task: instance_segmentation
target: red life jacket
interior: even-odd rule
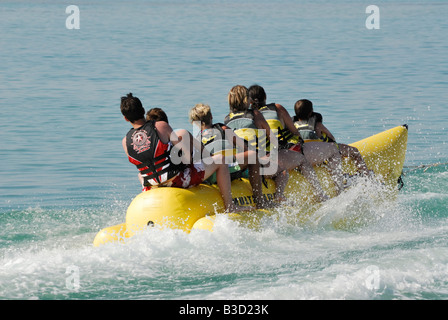
[[[126,145],[130,162],[137,166],[144,180],[144,186],[152,186],[160,184],[169,180],[175,176],[186,167],[183,163],[175,164],[171,161],[170,152],[173,147],[170,141],[166,144],[161,141],[159,137],[153,121],[148,121],[142,126],[136,129],[132,128],[126,135]]]

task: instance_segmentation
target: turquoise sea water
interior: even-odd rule
[[[367,30],[365,9],[371,2],[359,1],[210,1],[76,1],[80,14],[80,29],[66,29],[66,4],[59,1],[0,1],[0,260],[0,299],[448,299],[448,155],[447,146],[448,50],[448,3],[444,1],[376,1],[380,14],[380,29]],[[131,91],[148,107],[164,107],[172,127],[192,130],[187,120],[188,110],[198,102],[210,103],[216,121],[221,121],[228,111],[226,94],[233,85],[258,83],[266,89],[269,102],[281,103],[292,113],[295,100],[308,97],[323,116],[325,124],[341,142],[350,143],[405,123],[410,127],[403,188],[396,200],[379,204],[364,195],[382,192],[369,185],[354,188],[320,211],[321,221],[311,226],[289,222],[287,208],[279,209],[275,220],[268,220],[260,230],[250,230],[222,217],[213,233],[194,232],[188,235],[174,230],[148,230],[125,245],[116,244],[94,249],[91,241],[100,229],[123,222],[128,204],[140,191],[135,168],[125,159],[120,140],[130,128],[119,112],[120,97]],[[342,230],[334,228],[332,222],[341,217],[369,217]],[[78,274],[78,288],[71,280]]]

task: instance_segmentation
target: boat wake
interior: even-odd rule
[[[336,197],[322,204],[310,218],[308,224],[320,228],[331,227],[337,229],[350,230],[365,227],[379,221],[395,210],[396,202],[396,190],[391,190],[391,188],[368,178],[358,178],[355,184]]]

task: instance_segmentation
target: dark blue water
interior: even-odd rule
[[[379,1],[380,30],[367,30],[365,9],[370,3],[359,1],[128,1],[124,4],[117,1],[76,1],[80,11],[80,29],[66,29],[66,5],[56,1],[1,1],[0,6],[0,221],[0,297],[7,299],[402,299],[446,299],[448,295],[448,258],[447,165],[430,166],[448,162],[446,131],[448,120],[446,108],[448,81],[448,6],[445,1]],[[378,204],[372,199],[382,191],[367,185],[344,194],[334,206],[321,208],[319,224],[310,225],[290,222],[288,209],[279,209],[278,218],[259,230],[250,230],[222,217],[214,233],[184,233],[172,230],[151,230],[125,245],[111,245],[97,250],[91,244],[98,229],[123,222],[128,204],[140,191],[135,169],[127,162],[120,143],[129,127],[119,112],[120,97],[131,91],[141,99],[146,108],[163,107],[173,127],[192,129],[188,121],[188,110],[199,102],[210,104],[215,119],[221,121],[228,111],[226,96],[232,85],[258,83],[266,89],[269,102],[281,103],[292,113],[295,101],[303,97],[313,101],[317,112],[324,114],[324,123],[341,142],[351,143],[406,122],[410,128],[404,175],[405,187],[395,201]],[[367,217],[342,230],[333,227],[333,222],[341,217]],[[78,268],[79,288],[72,288],[68,282],[73,265]]]

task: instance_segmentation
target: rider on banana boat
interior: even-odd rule
[[[275,103],[266,104],[266,94],[264,88],[258,85],[253,85],[248,89],[249,101],[251,108],[259,110],[265,118],[269,125],[272,131],[276,133],[279,140],[279,147],[283,149],[296,151],[304,155],[308,163],[312,166],[326,163],[338,194],[343,191],[343,178],[342,171],[341,156],[335,146],[322,143],[323,142],[316,142],[309,144],[302,144],[300,133],[295,127],[287,110],[282,105]],[[292,135],[296,137],[295,145],[290,143]]]
[[[229,92],[228,97],[230,112],[225,118],[224,124],[233,129],[238,136],[248,141],[249,146],[255,146],[258,153],[262,160],[270,160],[273,156],[277,156],[278,161],[274,171],[271,175],[276,183],[276,197],[277,201],[285,201],[284,191],[289,177],[289,170],[299,167],[302,173],[311,184],[318,201],[324,201],[329,198],[323,190],[312,166],[306,159],[302,153],[293,151],[279,147],[279,141],[272,132],[269,125],[261,113],[256,109],[249,109],[248,90],[245,86],[239,85],[235,85]]]
[[[243,177],[247,177],[252,187],[254,201],[258,209],[269,207],[268,199],[264,199],[262,188],[262,181],[260,173],[260,164],[258,160],[256,151],[248,149],[246,141],[237,136],[229,127],[221,123],[213,123],[213,118],[210,106],[202,103],[195,105],[189,112],[189,121],[199,127],[200,131],[196,138],[201,141],[204,147],[211,155],[222,154],[226,163],[228,164],[231,177],[232,180]],[[213,175],[207,180],[211,183],[216,183],[216,177]]]
[[[313,104],[310,100],[302,99],[296,102],[294,106],[295,116],[292,118],[294,125],[298,130],[305,143],[313,141],[319,141],[328,142],[335,145],[338,149],[342,157],[350,157],[354,162],[359,174],[362,175],[371,175],[373,171],[369,170],[362,156],[357,148],[346,144],[337,143],[335,138],[330,131],[323,124],[323,118],[321,114],[313,111]]]
[[[144,108],[140,100],[130,93],[126,96],[121,98],[120,108],[125,120],[133,126],[123,139],[122,144],[129,161],[137,167],[143,179],[143,192],[155,187],[170,187],[187,188],[201,183],[215,172],[217,176],[217,182],[224,204],[225,210],[229,212],[244,211],[248,208],[234,204],[231,192],[231,181],[228,166],[222,162],[222,155],[212,156],[212,161],[193,163],[192,158],[193,145],[201,151],[202,144],[192,137],[189,131],[182,129],[175,132],[166,121],[146,121]]]

